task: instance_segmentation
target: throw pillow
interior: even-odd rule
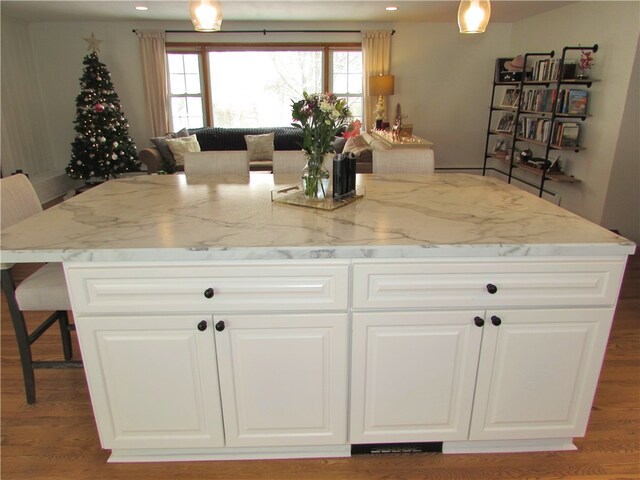
[[[262,160],[273,160],[274,144],[274,132],[266,134],[258,135],[244,135],[247,146],[249,161]]]
[[[169,147],[166,141],[167,139],[184,138],[189,137],[189,134],[186,128],[185,128],[175,133],[171,132],[166,135],[162,137],[157,137],[149,139],[158,150],[163,162],[163,169],[173,166],[175,164],[175,160],[174,156]]]
[[[368,144],[362,135],[359,135],[354,137],[349,138],[344,146],[343,153],[347,153],[351,152],[357,155],[370,150],[370,148]]]
[[[344,148],[346,144],[347,140],[346,138],[340,136],[335,138],[334,142],[332,142],[332,146],[336,154],[341,153],[343,153]]]
[[[197,136],[195,134],[188,137],[171,139],[165,139],[175,159],[176,165],[184,165],[184,154],[188,152],[201,152],[200,146],[197,140]]]

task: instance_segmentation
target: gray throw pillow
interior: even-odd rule
[[[186,128],[185,128],[175,133],[171,132],[166,135],[162,137],[156,137],[150,139],[152,143],[158,150],[162,159],[164,167],[171,166],[175,164],[175,160],[174,156],[169,147],[166,141],[168,139],[173,139],[178,138],[189,137],[189,134]]]

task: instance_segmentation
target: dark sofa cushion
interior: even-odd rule
[[[245,135],[260,135],[274,132],[274,150],[300,150],[302,147],[302,134],[301,130],[294,127],[275,127],[271,128],[267,127],[251,128],[231,128],[213,127],[209,128],[192,129],[188,132],[196,135],[202,151],[247,150],[247,145],[245,139]]]

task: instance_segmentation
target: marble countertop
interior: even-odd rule
[[[227,178],[217,182],[203,178],[193,180],[182,175],[160,176],[138,176],[106,182],[3,231],[1,247],[2,262],[58,261],[219,260],[343,258],[399,258],[573,255],[627,255],[636,249],[632,242],[550,203],[496,179],[468,174],[403,175],[385,176],[359,175],[358,184],[366,189],[365,197],[337,210],[326,211],[271,202],[271,192],[276,186],[273,175],[258,173],[248,179]],[[295,179],[287,178],[278,184],[295,183]]]

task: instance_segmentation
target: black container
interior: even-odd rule
[[[355,195],[356,185],[356,155],[351,152],[346,154],[347,158],[348,168],[348,173],[347,192]]]
[[[336,154],[333,159],[333,198],[341,197],[342,196],[349,192],[349,161],[346,154]]]

